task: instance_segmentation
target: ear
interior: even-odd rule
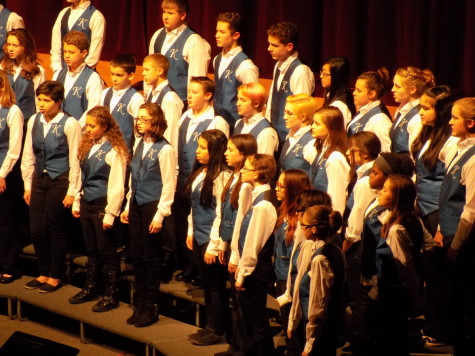
[[[467,120],[465,120],[467,128],[469,129],[473,129],[475,126],[475,120],[471,119]]]
[[[212,93],[210,92],[206,93],[204,96],[205,100],[209,101],[207,102],[211,101],[212,97]]]
[[[375,101],[377,99],[377,95],[376,91],[372,90],[368,92],[368,97],[371,99],[369,100]]]
[[[237,41],[240,37],[241,36],[240,32],[238,32],[236,31],[232,36],[235,41]]]
[[[294,51],[294,45],[293,43],[290,43],[286,44],[286,45],[288,52],[290,52]]]
[[[88,50],[84,50],[81,52],[81,56],[84,58],[86,58],[88,54]]]
[[[417,92],[417,88],[414,86],[412,86],[407,89],[409,90],[407,90],[410,96],[414,96],[416,93]]]
[[[160,68],[157,68],[157,72],[160,78],[161,76],[162,78],[164,71],[162,67],[158,67]]]
[[[133,80],[135,73],[133,72],[129,74],[128,75],[128,80],[131,81]]]
[[[181,21],[185,21],[186,17],[187,17],[187,13],[186,12],[182,12],[180,15],[180,19]]]

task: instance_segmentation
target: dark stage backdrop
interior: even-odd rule
[[[189,25],[211,43],[213,56],[218,53],[214,38],[217,13],[225,11],[237,11],[244,15],[243,47],[259,67],[262,78],[270,78],[274,64],[267,51],[267,28],[274,23],[285,20],[296,23],[300,29],[299,54],[317,74],[323,61],[329,56],[340,55],[347,57],[352,65],[352,84],[359,73],[385,66],[393,72],[398,66],[411,65],[434,70],[438,84],[447,84],[468,95],[475,96],[475,1],[471,0],[310,0],[190,0]],[[160,0],[94,0],[94,4],[105,16],[107,23],[106,41],[102,59],[109,60],[117,53],[128,53],[136,55],[138,62],[146,55],[149,40],[155,30],[162,26]],[[7,7],[23,15],[27,27],[34,35],[40,52],[49,52],[52,26],[59,11],[68,4],[62,0],[3,0]],[[321,87],[317,85],[317,95],[321,95]]]

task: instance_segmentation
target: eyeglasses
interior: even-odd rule
[[[276,182],[276,188],[283,190],[285,189],[284,185],[279,182]]]
[[[151,119],[139,118],[135,118],[136,121],[142,123],[147,123],[151,121]]]
[[[316,227],[316,225],[308,225],[301,223],[300,222],[301,229],[304,231],[312,227]]]
[[[251,169],[244,167],[242,167],[241,171],[244,172],[251,172],[256,171],[255,169]]]
[[[320,71],[320,76],[321,78],[325,78],[329,76],[331,76],[331,74],[323,71]]]

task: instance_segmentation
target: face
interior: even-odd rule
[[[383,185],[387,178],[387,177],[382,171],[376,164],[375,165],[374,163],[369,176],[369,182],[371,189],[381,189]]]
[[[355,85],[355,89],[353,93],[354,101],[355,105],[358,109],[366,105],[372,100],[371,97],[372,96],[374,92],[369,91],[366,85],[366,80],[364,79],[358,79]]]
[[[98,124],[96,118],[88,115],[86,117],[86,134],[94,141],[98,140],[103,137],[107,129],[107,126]]]
[[[467,121],[462,117],[460,108],[457,104],[452,107],[452,116],[449,124],[452,128],[452,135],[455,137],[459,137],[465,139],[469,133],[467,127],[473,128],[475,124],[474,120]]]
[[[248,183],[253,184],[254,180],[257,178],[257,174],[259,174],[254,170],[254,166],[251,163],[249,159],[246,159],[245,163],[242,169],[241,170],[241,179],[243,183]]]
[[[360,166],[364,164],[365,162],[363,155],[362,157],[362,153],[355,144],[350,144],[350,146],[347,152],[346,152],[348,159],[349,157],[350,164]]]
[[[281,43],[279,38],[272,36],[268,36],[268,44],[269,42],[268,50],[274,60],[279,61],[284,60],[290,56],[292,52],[293,48],[293,44],[292,43],[286,44],[287,45]]]
[[[379,206],[389,209],[392,207],[393,193],[392,195],[391,187],[391,183],[390,179],[387,179],[384,184],[382,188],[378,193],[378,202]]]
[[[20,45],[20,43],[17,37],[15,36],[8,36],[7,39],[7,52],[10,58],[13,60],[18,59],[16,58],[21,57],[24,51],[24,47]]]
[[[191,82],[188,86],[187,96],[188,102],[188,106],[190,109],[201,110],[205,104],[211,100],[211,93],[205,93],[201,84],[195,82]]]
[[[278,181],[277,181],[275,190],[276,192],[276,196],[278,201],[283,201],[285,198],[285,190],[284,185],[285,175],[283,172],[279,177]]]
[[[164,25],[164,26],[167,30],[171,31],[182,25],[184,22],[186,17],[186,13],[185,12],[181,13],[174,7],[163,7],[162,10],[162,18]]]
[[[311,239],[316,232],[316,227],[312,226],[308,226],[311,225],[311,221],[309,219],[307,215],[307,213],[304,213],[301,218],[300,221],[300,225],[304,235],[305,239],[307,240]]]
[[[436,119],[436,115],[434,107],[434,99],[424,94],[421,98],[421,107],[419,111],[420,117],[421,117],[421,121],[423,125],[432,126],[436,125],[435,124]]]
[[[51,117],[56,115],[59,112],[61,104],[61,101],[57,102],[56,102],[51,98],[50,97],[43,94],[40,94],[37,98],[38,103],[37,103],[39,111],[44,115],[47,117]]]
[[[146,109],[139,109],[136,122],[136,125],[138,133],[142,135],[146,135],[151,129],[151,122],[152,118],[151,116]]]
[[[410,97],[409,93],[403,86],[403,79],[400,75],[396,74],[393,81],[393,86],[391,90],[391,91],[396,102],[401,104],[405,104],[410,101]]]
[[[321,83],[323,88],[330,88],[331,84],[330,65],[328,64],[324,64],[320,73],[320,77]]]
[[[155,85],[157,82],[163,70],[162,68],[155,68],[155,66],[149,61],[145,61],[143,64],[143,68],[142,72],[144,81],[148,85]]]
[[[235,168],[240,166],[244,158],[244,155],[239,151],[231,140],[228,140],[227,147],[227,148],[224,155],[225,155],[226,163],[231,167]]]
[[[210,157],[208,149],[208,142],[204,139],[201,136],[198,141],[198,146],[196,152],[196,158],[200,164],[201,164],[205,165],[209,163]]]
[[[236,32],[233,34],[229,27],[229,23],[221,21],[217,21],[216,33],[215,37],[216,39],[217,47],[223,48],[227,49],[232,47],[240,36],[239,32]]]
[[[284,115],[284,119],[285,125],[288,130],[297,130],[301,127],[302,123],[302,120],[300,116],[295,113],[295,109],[293,104],[286,103],[285,108]]]
[[[254,115],[257,111],[257,104],[258,103],[254,104],[251,99],[243,95],[241,89],[239,92],[238,90],[237,105],[238,115],[245,117],[250,117]]]
[[[87,55],[87,50],[82,51],[82,52],[74,45],[72,45],[64,43],[63,46],[63,54],[65,63],[69,66],[71,70],[74,70],[78,68],[84,61]]]
[[[317,113],[317,114],[314,115],[314,118],[313,123],[311,127],[312,136],[315,138],[319,138],[324,139],[329,136],[329,131],[327,127],[323,121],[323,119],[321,115]]]
[[[121,67],[117,67],[111,66],[110,71],[111,69],[111,76],[112,84],[114,89],[119,90],[124,88],[128,86],[133,78],[134,74],[133,73],[129,74],[122,68]]]

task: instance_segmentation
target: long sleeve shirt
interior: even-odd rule
[[[256,151],[259,153],[272,155],[273,157],[275,151],[277,151],[279,144],[279,140],[278,135],[275,129],[271,127],[266,127],[258,134],[256,138],[258,150]],[[247,134],[262,120],[267,120],[260,111],[250,118],[246,119],[242,118],[243,126],[241,134]],[[235,123],[237,124],[239,121]]]
[[[178,151],[178,123],[182,115],[184,104],[176,92],[170,91],[164,95],[160,105],[163,111],[167,124],[167,128],[164,134],[164,136],[177,153]],[[152,89],[150,85],[145,91],[144,96],[147,99],[152,95],[151,101],[155,103],[162,90],[170,83],[166,80]]]
[[[255,82],[258,82],[259,78],[259,70],[255,65],[249,57],[239,65],[236,70],[236,79],[240,82],[244,84]],[[242,52],[242,46],[237,46],[229,51],[228,53],[222,53],[222,59],[221,57],[220,67],[217,69],[215,63],[216,57],[213,60],[213,67],[215,71],[218,70],[218,73],[221,78],[223,73],[238,53]]]
[[[98,73],[94,72],[89,78],[86,85],[86,90],[85,94],[88,101],[87,108],[81,117],[77,118],[82,128],[84,129],[86,124],[86,113],[95,106],[100,105],[103,88],[103,83]],[[84,68],[85,68],[86,64],[82,63],[76,70],[72,72],[68,70],[65,79],[64,87],[65,93],[65,98],[66,98]],[[59,75],[60,71],[56,71],[53,76],[53,80],[57,80]]]
[[[67,138],[69,150],[69,184],[67,192],[67,195],[71,196],[75,196],[80,187],[79,185],[80,167],[78,159],[78,149],[81,138],[81,128],[77,120],[71,116],[67,118],[64,128],[64,132]],[[27,125],[27,130],[21,164],[21,168],[25,191],[31,191],[32,181],[35,168],[36,159],[33,151],[32,132],[35,115],[33,115]],[[48,122],[45,120],[44,115],[41,115],[40,122],[43,128],[43,133],[45,137],[54,124],[58,123],[62,118],[64,113],[60,111],[53,119]]]
[[[229,124],[220,116],[215,116],[215,112],[213,107],[209,106],[207,110],[203,113],[199,115],[194,115],[192,109],[185,112],[181,117],[178,123],[178,128],[180,127],[183,121],[187,117],[191,118],[190,119],[186,136],[186,141],[188,141],[191,137],[199,123],[206,120],[213,119],[210,124],[205,130],[218,129],[222,131],[229,138]]]
[[[126,171],[126,163],[125,158],[120,155],[114,147],[105,156],[105,161],[110,168],[109,178],[108,178],[106,195],[107,199],[107,204],[105,208],[105,214],[102,222],[113,226],[114,219],[120,215],[122,204],[124,198]],[[95,154],[102,144],[108,140],[104,137],[91,147],[91,148],[88,154],[88,158]],[[79,211],[80,209],[81,198],[83,193],[81,189],[76,195],[72,208],[73,211]],[[82,178],[82,174],[79,177],[79,187],[83,185]]]
[[[14,29],[21,28],[25,28],[25,26],[23,18],[16,13],[12,11],[9,17],[8,18],[6,26],[6,31],[8,32]],[[0,12],[4,9],[4,5],[0,5]]]
[[[236,283],[243,284],[246,277],[252,274],[258,262],[258,256],[268,239],[273,233],[277,218],[276,208],[267,200],[263,200],[254,206],[252,215],[246,235],[242,253],[239,260],[237,273],[236,276]],[[260,193],[270,189],[269,184],[266,184],[255,187],[252,193],[253,201]]]
[[[311,69],[307,66],[302,64],[296,67],[289,81],[290,91],[294,94],[299,94],[304,93],[310,95],[312,95],[315,89],[315,77]],[[274,68],[274,78],[275,76],[276,70],[280,70],[280,74],[277,81],[277,86],[280,87],[285,73],[293,61],[298,58],[298,53],[297,51],[284,60],[277,62]],[[271,85],[265,115],[266,118],[270,120],[271,114],[271,107],[273,92],[273,85]]]
[[[52,34],[51,51],[50,49],[51,59],[51,68],[55,73],[62,68],[62,49],[61,26],[62,19],[67,10],[72,9],[68,21],[68,26],[69,28],[73,27],[86,8],[91,5],[91,1],[87,1],[73,9],[73,6],[64,8],[59,14],[53,27]],[[97,8],[92,15],[89,23],[89,27],[91,30],[91,39],[88,54],[84,62],[90,67],[95,68],[100,59],[101,54],[105,39],[105,32],[106,22],[102,13]]]
[[[389,132],[391,128],[392,124],[391,120],[385,113],[379,113],[372,116],[366,124],[363,130],[359,131],[370,131],[376,134],[379,139],[381,143],[381,152],[390,152],[391,142],[389,135]],[[380,100],[369,103],[360,108],[359,113],[350,121],[349,125],[351,125],[355,122],[361,119],[367,112],[380,104]]]
[[[163,222],[164,218],[171,214],[171,207],[174,201],[174,197],[176,188],[178,171],[177,170],[177,158],[172,147],[169,145],[165,145],[157,155],[157,158],[159,163],[162,182],[162,191],[157,206],[157,210],[152,220],[159,223]],[[146,156],[150,148],[153,144],[153,141],[149,140],[144,140],[142,159]],[[129,211],[131,194],[132,193],[130,188],[127,197],[127,202],[124,211]],[[135,151],[140,141],[141,140],[136,140],[134,150]],[[130,176],[129,181],[129,187],[132,187],[132,179]]]
[[[13,105],[10,109],[5,121],[0,120],[0,128],[4,128],[6,124],[9,128],[9,136],[8,149],[5,157],[0,167],[0,178],[5,179],[12,169],[20,156],[22,143],[23,131],[24,119],[22,114],[17,105]]]
[[[362,177],[361,175],[368,169],[372,167],[374,160],[363,165],[357,169],[357,175],[358,179],[353,189],[354,203],[353,207],[348,218],[348,225],[345,232],[345,239],[352,242],[356,242],[361,240],[361,235],[363,231],[364,219],[364,214],[369,205],[376,197],[375,191],[370,188],[368,176]]]
[[[188,71],[188,84],[192,76],[206,76],[210,59],[210,44],[199,35],[195,33],[189,36],[183,47],[183,58],[189,64]],[[153,35],[150,41],[149,50],[149,54],[155,53],[154,45],[159,34],[163,31],[167,31],[165,39],[161,51],[164,55],[177,39],[182,32],[188,27],[184,24],[171,31],[169,31],[164,28],[157,30]]]
[[[213,196],[216,202],[216,217],[221,215],[220,209],[221,211],[221,196],[224,188],[230,176],[230,172],[226,171],[222,171],[214,181],[213,184]],[[210,240],[206,252],[215,256],[217,256],[219,251],[220,240],[219,231],[219,226],[220,220],[216,219],[213,222],[210,234]],[[195,179],[192,183],[191,188],[193,191],[205,178],[206,172],[204,169]],[[192,211],[188,217],[188,236],[193,236],[193,222]]]

